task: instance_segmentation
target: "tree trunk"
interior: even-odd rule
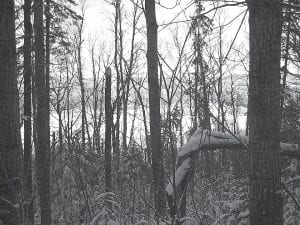
[[[123,85],[123,81],[122,60],[123,49],[122,42],[121,10],[120,8],[121,0],[116,0],[115,5],[115,42],[114,63],[117,76],[116,85],[116,123],[113,130],[113,147],[114,159],[116,170],[117,171],[119,170],[120,152],[120,122],[121,110],[122,100],[123,98],[121,94],[121,88],[124,89]]]
[[[107,67],[105,74],[105,191],[107,192],[111,192],[112,190],[112,183],[111,166],[112,162],[111,147],[111,142],[112,122],[113,124],[112,117],[111,94],[111,69]]]
[[[46,28],[45,26],[46,38],[45,42],[46,52],[45,59],[46,59],[45,63],[46,69],[45,80],[46,90],[46,94],[47,116],[47,133],[48,131],[47,137],[51,138],[50,137],[50,0],[46,0],[45,14],[46,18]],[[49,142],[49,147],[50,145],[50,140]],[[51,152],[51,147],[50,150]]]
[[[280,65],[282,12],[280,2],[276,2],[272,0],[266,0],[262,1],[256,0],[248,0],[249,14],[250,40],[249,96],[249,139],[250,159],[251,163],[250,170],[250,225],[283,225],[283,206],[281,192],[281,171],[280,148]]]
[[[148,76],[149,96],[150,118],[150,135],[151,133],[150,143],[152,154],[152,167],[153,173],[154,195],[156,213],[157,223],[159,222],[161,218],[165,215],[166,208],[165,201],[164,180],[163,163],[163,152],[161,140],[161,134],[160,111],[160,89],[158,79],[158,67],[157,44],[157,28],[155,8],[155,0],[146,0],[145,3],[145,10],[147,29],[147,66]]]
[[[82,19],[78,28],[78,37],[79,39],[77,45],[77,49],[78,59],[77,64],[78,68],[78,77],[80,86],[81,96],[81,126],[82,144],[82,150],[84,153],[85,149],[85,133],[86,129],[88,129],[85,125],[86,117],[85,98],[85,91],[83,79],[82,68],[81,52],[82,40],[82,35],[83,19]]]
[[[31,121],[32,114],[31,105],[31,98],[32,88],[31,81],[32,77],[31,48],[32,29],[31,18],[31,0],[25,0],[24,5],[24,119],[24,180],[24,190],[25,198],[28,203],[24,207],[25,223],[29,225],[33,225],[34,223],[33,201],[32,184],[32,171],[31,167],[32,163],[32,144],[31,134],[32,136]]]
[[[99,100],[98,91],[99,87],[98,78],[96,71],[96,65],[94,50],[94,45],[91,50],[92,65],[93,77],[93,134],[92,149],[93,153],[96,149],[96,152],[98,152],[100,148],[99,138],[98,125],[98,98]]]
[[[19,112],[17,83],[16,72],[16,53],[15,30],[14,0],[2,0],[0,3],[0,80],[1,78],[0,87],[0,212],[0,220],[2,224],[9,225],[15,225],[19,224],[18,212],[15,206],[18,204],[20,188],[19,171],[19,158],[21,151],[21,146],[19,126]]]
[[[46,84],[45,63],[44,37],[43,16],[43,0],[35,0],[34,13],[35,44],[35,70],[37,102],[37,145],[35,150],[36,158],[37,170],[38,188],[41,212],[41,225],[50,225],[51,223],[50,187],[50,137],[48,136],[49,132],[49,121],[48,117],[49,115],[48,96]]]

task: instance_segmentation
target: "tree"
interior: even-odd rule
[[[14,0],[5,0],[0,2],[0,80],[1,78],[0,87],[0,213],[0,220],[2,224],[9,225],[14,225],[18,224],[18,206],[17,208],[20,188],[19,169],[19,158],[21,151],[21,146],[19,126],[19,110],[16,70],[16,53],[15,30]]]
[[[50,225],[51,221],[50,188],[50,147],[49,126],[49,122],[48,117],[49,115],[48,96],[46,84],[45,63],[44,35],[43,16],[44,9],[43,4],[43,0],[35,0],[34,4],[34,19],[35,41],[35,78],[37,101],[37,119],[36,123],[37,127],[37,145],[35,151],[36,156],[37,172],[38,188],[40,205],[41,213],[41,225]]]
[[[84,13],[83,5],[82,7],[82,11],[83,17],[79,19],[79,23],[77,23],[77,27],[76,46],[77,61],[78,79],[80,87],[81,99],[81,132],[82,146],[82,150],[84,153],[86,142],[85,137],[85,133],[88,132],[88,128],[86,125],[86,108],[85,103],[86,105],[85,96],[85,90],[83,77],[82,60],[82,54],[83,36],[82,38],[83,32]]]
[[[157,221],[158,223],[165,214],[165,206],[166,208],[165,199],[164,183],[163,160],[163,154],[161,136],[161,129],[160,106],[160,89],[158,79],[158,69],[157,34],[157,28],[155,8],[155,0],[146,0],[145,3],[145,11],[147,30],[147,69],[148,75],[149,97],[150,119],[150,144],[152,156],[152,170],[153,174],[154,196]]]
[[[116,106],[116,122],[114,126],[113,127],[113,150],[115,159],[116,171],[120,170],[119,169],[120,153],[120,124],[121,108],[122,102],[121,91],[121,87],[119,87],[123,85],[123,70],[122,66],[123,48],[123,38],[122,29],[121,6],[121,2],[120,0],[116,0],[115,3],[115,20],[114,29],[115,41],[114,58],[114,62],[116,74],[117,75],[116,80]]]
[[[281,4],[272,0],[258,1],[260,0],[248,0],[249,15],[250,41],[249,95],[249,144],[251,165],[250,166],[250,224],[253,225],[259,224],[264,225],[280,225],[283,223],[282,212],[281,182],[280,137],[280,63],[281,41],[282,13]]]
[[[206,44],[205,38],[211,31],[212,21],[207,17],[201,15],[203,8],[201,1],[195,1],[196,9],[195,16],[193,17],[193,21],[191,27],[194,35],[194,39],[195,61],[194,59],[195,68],[194,107],[194,123],[193,132],[199,127],[206,129],[211,130],[210,116],[209,99],[209,87],[206,80],[207,72],[207,66],[203,56],[204,48]],[[204,162],[204,171],[208,178],[212,175],[212,169],[210,157],[208,152],[203,152]],[[221,104],[218,104],[218,118],[220,113]],[[220,72],[220,78],[217,84],[221,84],[220,79],[222,80],[222,73]],[[222,69],[218,70],[222,71]],[[218,100],[220,99],[218,96]],[[221,62],[220,65],[221,68]]]
[[[111,143],[112,123],[113,123],[112,118],[111,96],[111,69],[107,67],[105,74],[105,191],[107,192],[111,192],[112,190],[112,180],[111,167],[112,163],[111,148]]]
[[[24,124],[24,179],[25,197],[28,203],[24,208],[25,221],[29,224],[33,225],[34,221],[33,204],[32,181],[32,149],[31,138],[32,134],[31,121],[32,112],[31,105],[32,84],[31,86],[32,73],[31,52],[32,51],[31,44],[32,35],[31,12],[31,0],[25,0],[24,5],[24,119],[25,117]]]

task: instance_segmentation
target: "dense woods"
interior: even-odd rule
[[[300,223],[300,98],[299,94],[300,62],[300,0],[193,1],[81,0],[0,0],[0,224],[7,225],[163,225],[296,225]]]

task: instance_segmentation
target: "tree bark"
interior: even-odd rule
[[[160,89],[158,79],[158,67],[157,44],[157,28],[155,8],[155,0],[146,0],[145,3],[145,12],[147,28],[147,66],[148,76],[149,96],[150,118],[150,135],[151,133],[150,143],[152,154],[152,167],[153,173],[154,195],[156,213],[157,223],[159,223],[160,219],[165,215],[166,207],[165,201],[164,183],[163,160],[163,152],[161,138],[160,99]]]
[[[43,16],[43,0],[35,0],[34,11],[34,18],[35,40],[35,70],[37,102],[37,145],[35,150],[36,158],[37,170],[38,188],[41,212],[41,225],[51,225],[51,220],[50,187],[50,148],[49,125],[49,121],[48,117],[49,115],[48,96],[46,84],[45,63],[44,35]]]
[[[0,3],[0,80],[1,78],[0,87],[0,212],[0,221],[6,225],[15,225],[19,224],[18,208],[14,206],[18,204],[20,190],[19,167],[19,157],[21,153],[21,146],[19,124],[19,110],[18,95],[16,71],[16,53],[15,30],[15,23],[14,0],[2,0]]]
[[[51,19],[50,14],[50,0],[46,0],[45,14],[46,20],[46,25],[45,29],[46,35],[45,46],[46,50],[45,61],[46,70],[45,77],[46,93],[47,115],[47,133],[48,131],[47,137],[51,138],[50,137],[50,43],[50,23]],[[49,147],[50,145],[50,140],[49,142]],[[51,152],[51,147],[50,150]]]
[[[24,5],[24,119],[24,180],[24,191],[25,197],[28,203],[24,207],[25,223],[29,225],[33,225],[34,223],[33,201],[32,184],[32,168],[31,170],[32,162],[32,142],[31,135],[32,137],[31,119],[32,115],[31,102],[32,87],[31,82],[32,77],[31,48],[32,31],[31,16],[31,0],[25,0]]]
[[[113,124],[112,117],[111,94],[111,69],[107,67],[105,74],[105,191],[107,192],[111,192],[112,190],[112,177],[111,173],[112,167],[111,169],[112,161],[112,155],[111,151],[112,145],[111,147],[112,122]]]
[[[280,3],[272,0],[248,0],[250,37],[250,57],[249,80],[249,130],[250,168],[250,225],[283,225],[283,206],[281,193],[281,171],[280,148],[280,64],[281,42],[282,16],[282,11]]]

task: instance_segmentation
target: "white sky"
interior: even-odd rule
[[[84,71],[84,78],[88,81],[92,76],[90,58],[88,49],[91,41],[97,40],[98,43],[105,43],[107,50],[113,53],[114,49],[114,36],[113,32],[114,26],[114,7],[105,0],[85,0],[84,41],[85,39],[83,51],[84,61],[83,65]],[[185,22],[175,23],[165,26],[171,22],[175,22],[189,20],[194,13],[195,8],[191,0],[181,0],[179,5],[175,7],[168,2],[175,2],[177,1],[161,0],[160,2],[162,6],[156,5],[157,22],[159,26],[158,31],[159,51],[165,57],[167,62],[171,65],[177,63],[177,55],[173,53],[175,49],[173,39],[176,28],[179,35],[179,39],[183,41],[187,34],[190,24]],[[218,24],[226,24],[239,15],[238,18],[223,30],[222,40],[224,41],[223,51],[227,52],[234,36],[243,17],[241,13],[246,8],[234,7],[229,7],[217,11],[214,22],[215,26]],[[130,47],[130,42],[132,14],[133,4],[131,0],[122,0],[123,12],[124,46],[125,49]],[[236,48],[241,47],[247,49],[247,18],[243,26],[235,43]],[[138,25],[139,33],[137,40],[141,40],[145,45],[146,35],[146,31],[144,15],[141,15],[140,22]],[[244,116],[241,116],[240,127],[243,128],[244,120]],[[244,77],[244,70],[240,68],[234,71],[237,73],[241,72]],[[187,51],[192,51],[192,46],[189,45],[186,47]],[[143,71],[142,76],[146,76],[146,65]],[[206,4],[206,11],[212,7],[208,4]],[[211,42],[211,50],[214,54],[214,46]],[[215,11],[208,14],[211,18],[214,15]],[[165,70],[166,75],[171,71]],[[172,7],[172,9],[168,9],[164,7]],[[224,77],[225,82],[228,78]],[[212,107],[213,112],[216,110]],[[211,41],[216,43],[216,40]]]

